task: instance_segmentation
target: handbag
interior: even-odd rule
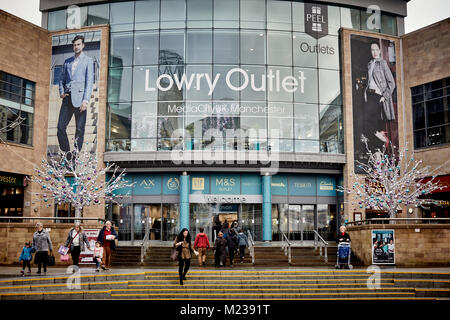
[[[53,255],[53,254],[49,255],[48,254],[47,261],[47,265],[50,266],[54,266],[55,264],[55,259]]]
[[[65,255],[61,255],[60,259],[62,262],[66,262],[69,261],[69,255],[67,254],[63,254]]]
[[[177,249],[173,249],[171,256],[172,261],[177,261],[178,259],[179,253]]]

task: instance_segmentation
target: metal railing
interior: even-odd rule
[[[249,229],[248,231],[247,229],[248,234],[249,244],[249,249],[250,255],[252,258],[252,264],[256,263],[255,262],[255,257],[254,246],[254,242],[252,236]]]
[[[373,219],[368,219],[356,221],[348,222],[347,225],[356,225],[379,224],[394,224],[397,222],[404,222],[404,224],[419,224],[420,222],[425,223],[424,222],[429,224],[436,223],[442,223],[446,220],[446,223],[450,223],[450,218],[371,218]]]
[[[55,220],[53,221],[60,220],[71,220],[72,222],[79,221],[95,221],[103,223],[107,220],[100,218],[95,218],[69,217],[23,217],[1,216],[0,219],[0,223],[4,220],[31,220],[29,221],[36,220]]]
[[[328,257],[327,252],[328,242],[325,241],[316,230],[313,230],[315,235],[314,240],[314,246],[316,251],[317,249],[317,245],[318,241],[316,240],[320,240],[320,256],[322,256],[322,248],[324,248],[324,257],[325,263],[328,263]]]
[[[288,238],[285,234],[284,232],[280,231],[280,232],[282,235],[282,250],[284,250],[285,255],[289,256],[288,257],[288,262],[290,266],[292,258],[291,251],[291,245],[292,245]]]

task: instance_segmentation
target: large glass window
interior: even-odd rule
[[[134,1],[129,1],[125,2],[111,3],[110,6],[110,24],[111,32],[128,31],[133,30],[134,22]]]
[[[212,63],[212,32],[208,30],[188,30],[187,35],[187,63]]]
[[[131,101],[132,76],[132,68],[109,68],[108,91],[108,102],[127,102]]]
[[[281,1],[267,0],[267,29],[281,30],[285,30],[289,31],[292,30],[291,23],[291,2],[287,1]]]
[[[381,17],[381,33],[386,34],[393,35],[397,35],[397,26],[396,19],[398,19],[394,16],[389,15],[385,14],[382,14]]]
[[[268,63],[270,65],[292,65],[292,37],[291,33],[283,32],[273,32],[269,31],[267,35]]]
[[[111,104],[111,102],[108,106],[108,121],[107,123],[109,127],[109,141],[110,143],[107,149],[117,151],[130,151],[131,125],[131,104]]]
[[[135,1],[135,30],[139,30],[158,29],[159,27],[160,2],[161,0],[148,0],[144,1]]]
[[[341,85],[340,72],[331,70],[325,70],[319,69],[319,102],[322,104],[342,104],[341,91]]]
[[[133,49],[133,34],[129,32],[123,33],[111,34],[110,39],[111,42],[110,47],[110,59],[109,61],[110,67],[117,67],[128,66],[132,65]]]
[[[317,40],[311,36],[307,34],[303,33],[293,33],[293,52],[294,58],[293,60],[294,66],[315,67],[317,67],[318,54],[317,45]]]
[[[168,28],[185,28],[186,14],[186,0],[162,0],[161,3],[161,29]]]
[[[221,0],[214,0],[214,28],[239,28],[239,0],[229,0],[225,1]]]
[[[296,143],[296,152],[318,152],[319,148],[319,113],[318,106],[314,104],[294,104],[294,121],[295,139],[298,140],[303,140],[302,143],[297,144],[297,140]]]
[[[336,36],[330,36],[332,35],[323,37],[318,40],[318,44],[320,48],[320,52],[318,55],[318,64],[319,68],[340,70],[339,60],[340,62],[339,53],[340,53],[339,49],[339,38]]]
[[[135,32],[134,39],[134,65],[145,65],[158,64],[159,40],[159,36],[157,31],[145,31],[141,32]]]
[[[340,8],[335,6],[327,6],[328,16],[328,34],[334,35],[338,35],[338,32],[340,28]]]
[[[48,20],[47,29],[50,31],[61,30],[66,28],[66,11],[64,8],[63,10],[51,11],[48,14]]]
[[[160,35],[160,39],[159,64],[180,64],[184,63],[185,58],[185,35],[184,30],[176,31],[161,31]]]
[[[325,153],[343,153],[343,133],[342,106],[325,105],[321,105],[319,112],[320,144],[320,152]]]
[[[450,77],[411,88],[413,116],[414,144],[416,149],[434,146],[450,142]]]
[[[212,0],[187,0],[187,28],[203,28],[212,27]]]
[[[294,68],[294,72],[293,76],[298,80],[298,87],[294,94],[294,98],[295,102],[299,102],[316,103],[318,102],[318,82],[317,69],[307,68]]]
[[[132,112],[131,135],[132,139],[131,144],[132,151],[156,151],[157,122],[157,102],[143,102],[141,103],[133,103],[132,108]]]
[[[109,4],[100,4],[98,5],[90,5],[88,8],[88,24],[89,26],[93,25],[108,24],[109,22]]]
[[[133,101],[156,101],[158,96],[158,89],[156,85],[156,81],[158,77],[158,66],[141,66],[133,68]]]
[[[242,64],[266,64],[266,56],[265,51],[266,39],[264,31],[252,31],[242,30],[240,34],[240,48],[241,56],[240,54]]]
[[[205,77],[209,77],[212,82],[212,66],[208,65],[188,65],[186,68],[187,83],[190,83],[190,89],[186,91],[186,100],[212,100],[212,95],[209,94],[210,89],[206,82]],[[200,74],[203,74],[202,78],[198,78]]]
[[[240,28],[258,29],[266,29],[266,5],[265,1],[255,0],[241,0],[240,7],[240,19],[241,23]]]
[[[214,30],[214,51],[213,62],[216,64],[235,64],[239,63],[239,32],[235,31],[227,30]]]
[[[340,11],[341,22],[341,26],[345,28],[358,29],[360,29],[361,24],[360,23],[360,10],[348,8],[341,8]]]
[[[304,3],[300,2],[292,2],[292,10],[293,30],[296,31],[303,32],[305,31],[304,12]]]
[[[7,128],[6,132],[1,132],[1,138],[11,142],[23,144],[32,145],[35,92],[35,83],[25,79],[0,71],[0,128]]]

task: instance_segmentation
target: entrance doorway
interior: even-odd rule
[[[179,208],[179,204],[128,204],[121,207],[114,204],[112,207],[112,220],[119,228],[119,240],[122,246],[130,246],[139,245],[144,238],[148,232],[150,241],[173,241],[178,233]]]
[[[222,204],[218,203],[214,204],[208,203],[192,203],[190,206],[190,232],[193,237],[199,232],[200,227],[202,227],[212,243],[215,239],[215,234],[217,234],[220,229],[213,227],[217,223],[213,222],[218,219],[221,225],[226,221],[230,226],[235,222],[242,228],[245,233],[250,232],[254,241],[262,241],[262,204]]]

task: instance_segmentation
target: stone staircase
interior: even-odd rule
[[[298,300],[307,299],[330,300],[347,300],[360,299],[364,300],[383,299],[387,300],[432,299],[450,299],[450,273],[381,271],[379,284],[376,288],[370,280],[371,275],[364,270],[219,270],[214,271],[204,270],[193,270],[189,272],[184,286],[179,285],[176,268],[169,270],[161,270],[131,273],[117,273],[107,272],[87,274],[76,276],[19,277],[0,280],[0,299],[4,300],[107,299],[144,299],[157,300],[164,299],[187,300]]]
[[[147,250],[143,264],[140,263],[141,247],[119,247],[112,253],[112,267],[155,267],[174,266],[178,263],[171,261],[170,256],[173,248],[167,246],[150,246]],[[288,257],[280,246],[275,246],[271,245],[262,245],[254,247],[255,257],[255,262],[253,265],[249,249],[246,249],[244,263],[240,264],[240,258],[237,252],[234,261],[234,266],[243,267],[276,267],[289,266]],[[324,255],[320,256],[319,247],[316,251],[313,247],[292,246],[291,251],[291,266],[303,267],[320,266],[327,266],[331,268],[336,264],[337,246],[329,246],[327,251],[328,257],[328,263],[325,262]],[[214,267],[214,252],[211,250],[207,250],[206,268]],[[359,266],[363,264],[352,253],[351,264],[354,266]],[[191,260],[191,267],[197,267],[198,265],[196,257]],[[226,266],[229,267],[229,257],[227,256]]]

